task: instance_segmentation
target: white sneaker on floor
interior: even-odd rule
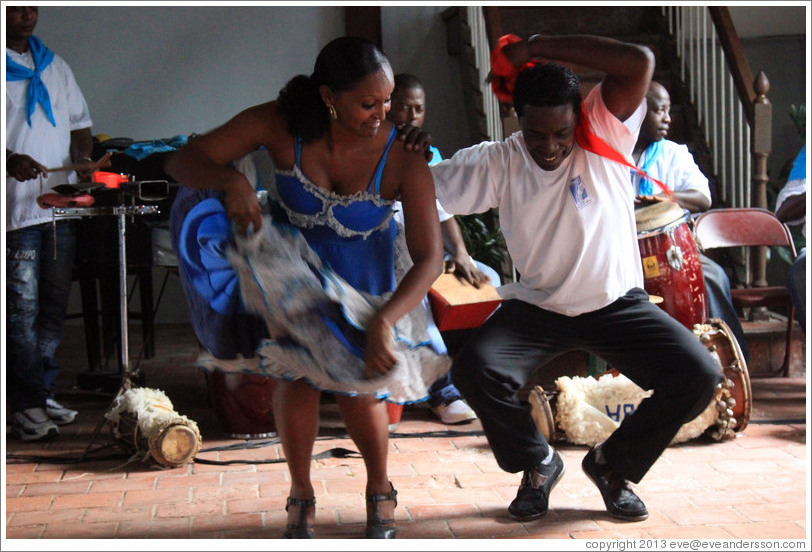
[[[440,419],[443,423],[451,425],[465,423],[475,420],[477,417],[474,411],[461,399],[457,399],[447,404],[441,404],[435,407],[431,407],[431,410],[436,417]]]
[[[32,408],[14,413],[11,429],[11,434],[15,437],[23,441],[39,441],[51,439],[57,437],[59,433],[58,428],[42,408]]]
[[[48,417],[57,425],[65,425],[73,422],[78,413],[77,411],[69,409],[65,407],[53,399],[46,399],[46,406],[45,411]]]

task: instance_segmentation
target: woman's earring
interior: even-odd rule
[[[332,105],[328,105],[328,109],[330,117],[335,121],[338,117],[337,113],[334,106]]]

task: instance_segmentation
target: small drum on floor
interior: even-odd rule
[[[152,461],[164,467],[174,468],[192,462],[201,445],[201,437],[196,423],[188,418],[177,413],[169,399],[163,391],[146,388],[131,388],[119,395],[105,417],[110,423],[113,434],[122,446],[133,454],[132,459],[138,459],[142,461]]]
[[[555,390],[545,390],[539,385],[533,387],[528,396],[533,419],[541,434],[550,442],[563,441],[591,446],[608,438],[626,416],[634,412],[641,401],[650,395],[626,377],[611,371],[599,377],[562,376],[555,380]],[[709,319],[703,324],[696,325],[693,332],[712,355],[725,379],[717,387],[712,399],[703,412],[693,420],[683,425],[671,443],[679,443],[704,435],[716,441],[730,440],[747,426],[752,406],[752,395],[747,367],[739,346],[726,324],[718,319]]]
[[[705,287],[699,254],[687,221],[690,214],[676,203],[668,201],[659,201],[652,203],[642,203],[635,206],[638,244],[643,267],[644,287],[648,293],[663,298],[659,306],[689,329],[706,321],[708,310]]]

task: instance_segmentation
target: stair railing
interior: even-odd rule
[[[489,88],[486,81],[490,68],[490,54],[491,48],[489,44],[487,29],[482,7],[476,6],[466,6],[467,16],[471,31],[471,37],[475,54],[475,61],[478,72],[479,82],[483,91],[483,106],[486,119],[487,133],[491,141],[501,141],[504,137],[499,101]]]
[[[767,207],[766,185],[768,181],[767,162],[771,147],[771,107],[766,95],[769,90],[769,83],[763,71],[754,79],[727,7],[678,6],[663,6],[663,12],[668,22],[669,31],[674,38],[681,63],[681,79],[689,85],[690,100],[697,110],[698,124],[705,130],[706,140],[711,150],[714,171],[718,178],[720,201],[726,207]],[[755,286],[766,286],[766,248],[759,248],[751,259],[745,260],[743,280]]]

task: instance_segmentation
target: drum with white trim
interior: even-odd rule
[[[694,325],[704,323],[708,315],[706,292],[699,253],[687,222],[690,214],[675,202],[659,201],[647,204],[642,203],[635,207],[638,242],[641,256],[645,288],[648,293],[663,298],[659,306],[689,329],[693,329]]]

